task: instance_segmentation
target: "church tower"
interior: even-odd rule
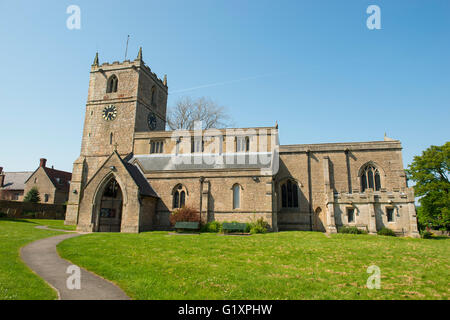
[[[168,91],[166,75],[163,80],[159,79],[143,61],[142,47],[140,48],[136,59],[132,61],[126,60],[121,63],[117,62],[99,64],[98,52],[91,67],[87,102],[85,112],[85,117],[80,156],[74,163],[72,179],[68,205],[66,223],[75,223],[78,215],[78,206],[83,195],[83,189],[86,184],[106,159],[115,151],[123,158],[133,151],[134,136],[135,132],[156,131],[165,131]]]

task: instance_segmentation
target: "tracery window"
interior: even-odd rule
[[[173,191],[173,208],[181,208],[185,206],[185,204],[187,192],[186,188],[182,185],[180,184],[176,186],[175,187]]]
[[[289,179],[288,180],[281,184],[281,192],[282,204],[282,208],[298,208],[299,204],[298,199],[298,187],[296,182]]]
[[[361,175],[360,180],[361,178],[361,191],[363,192],[368,188],[370,188],[376,191],[382,190],[381,189],[381,182],[380,173],[378,169],[373,165],[368,165],[364,170]]]

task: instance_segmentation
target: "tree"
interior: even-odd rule
[[[423,152],[421,156],[415,156],[413,161],[406,170],[408,178],[416,183],[414,187],[416,196],[422,197],[419,200],[421,205],[418,211],[418,216],[419,224],[426,225],[431,225],[436,228],[443,228],[450,229],[450,197],[449,193],[450,185],[449,179],[450,155],[450,142],[446,142],[443,146],[431,146]]]
[[[24,202],[38,203],[42,200],[40,200],[40,195],[38,190],[36,187],[32,187],[28,192],[24,198]]]
[[[169,109],[167,120],[168,125],[171,130],[183,129],[188,130],[193,130],[195,121],[202,121],[202,129],[221,128],[231,125],[231,118],[227,113],[225,108],[208,98],[202,97],[194,100],[189,97],[182,97],[177,101],[175,106]]]

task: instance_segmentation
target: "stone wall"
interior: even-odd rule
[[[52,219],[64,219],[66,209],[64,205],[47,204],[37,203],[20,202],[16,201],[10,201],[0,200],[0,212],[11,218],[29,218]]]
[[[388,227],[399,234],[418,236],[414,200],[414,193],[411,188],[407,188],[405,174],[403,167],[400,141],[392,140],[370,142],[280,146],[280,169],[276,178],[275,188],[277,193],[278,223],[283,229],[310,230],[322,230],[335,231],[338,226],[354,226],[365,228],[372,233],[384,227]],[[280,196],[281,192],[280,185],[286,179],[290,179],[298,185],[299,208],[281,208]],[[376,191],[370,189],[362,190],[360,181],[361,169],[369,163],[374,165],[380,171],[381,189]],[[394,221],[387,223],[386,212],[387,207],[395,209]],[[356,213],[354,222],[349,223],[347,219],[347,208],[354,208]]]
[[[272,184],[271,177],[260,176],[260,170],[252,171],[247,171],[243,170],[235,172],[168,172],[152,173],[146,174],[147,179],[160,198],[156,211],[155,227],[160,228],[169,228],[169,215],[174,210],[173,205],[173,192],[175,187],[181,184],[187,189],[186,205],[200,211],[200,195],[202,195],[202,218],[206,221],[234,221],[249,222],[262,216],[272,227]],[[236,183],[241,187],[240,198],[240,207],[233,210],[233,192],[232,188]],[[203,187],[203,191],[200,190],[200,176],[204,177]]]

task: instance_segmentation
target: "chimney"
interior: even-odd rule
[[[0,167],[0,188],[4,186],[5,173],[4,175],[3,171],[3,167]]]
[[[41,158],[40,161],[40,167],[41,167],[45,168],[46,166],[47,159],[43,158]]]

